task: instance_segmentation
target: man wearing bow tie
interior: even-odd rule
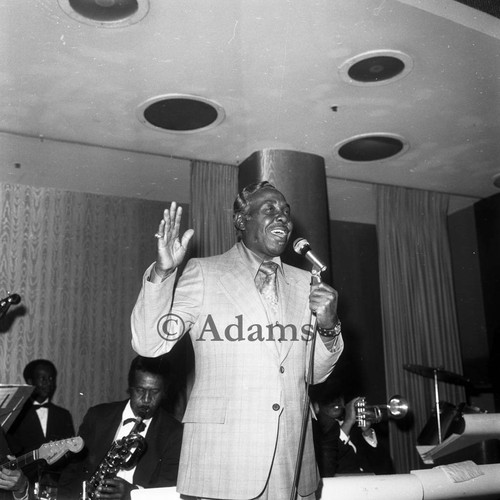
[[[176,485],[182,434],[182,424],[160,407],[167,394],[166,366],[165,359],[150,359],[137,356],[131,363],[128,379],[128,400],[97,405],[88,410],[79,429],[79,434],[85,442],[84,450],[75,457],[62,473],[59,484],[58,497],[63,500],[78,499],[81,492],[83,481],[89,481],[101,464],[111,448],[113,443],[125,437],[133,430],[138,418],[142,419],[134,430],[145,439],[146,447],[133,467],[128,470],[121,469],[103,482],[97,490],[99,499],[130,499],[130,492],[137,488],[156,488]]]
[[[36,450],[46,443],[69,438],[75,435],[72,417],[69,411],[51,402],[56,388],[57,371],[55,366],[51,361],[44,359],[36,359],[27,364],[23,372],[26,383],[35,386],[31,398],[26,402],[17,418],[9,429],[6,437],[12,453],[17,456]],[[33,482],[40,481],[42,475],[47,474],[57,476],[61,469],[63,463],[57,462],[52,466],[48,466],[44,463],[38,462],[24,469],[26,476]]]

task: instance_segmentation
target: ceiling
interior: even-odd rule
[[[0,23],[0,182],[14,182],[82,191],[159,200],[189,201],[189,158],[237,165],[257,150],[271,148],[296,150],[321,155],[325,160],[331,217],[368,223],[373,215],[372,184],[387,184],[450,193],[454,210],[499,192],[492,179],[500,172],[499,90],[500,86],[500,20],[495,16],[453,0],[151,0],[141,3],[140,20],[122,23],[85,22],[68,13],[68,0],[0,0],[2,12]],[[187,133],[170,132],[145,124],[139,112],[150,99],[171,94],[192,96],[215,103],[220,112],[218,125]],[[348,161],[338,156],[339,145],[353,137],[386,134],[403,140],[403,152],[382,161]],[[345,75],[351,62],[379,53],[397,54],[405,63],[404,76],[362,84]],[[105,6],[122,0],[94,0]]]

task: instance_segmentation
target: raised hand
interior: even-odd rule
[[[171,273],[183,260],[187,250],[187,246],[194,233],[193,229],[188,229],[180,238],[179,233],[182,216],[182,207],[177,206],[176,202],[172,202],[169,208],[164,210],[163,218],[156,233],[157,241],[157,249],[158,251],[154,271],[161,279]]]

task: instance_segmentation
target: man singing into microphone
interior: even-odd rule
[[[184,417],[184,433],[177,489],[180,493],[199,499],[249,499],[288,500],[292,491],[299,445],[303,405],[305,398],[305,375],[311,343],[306,335],[286,335],[292,332],[308,332],[312,313],[316,316],[319,336],[314,355],[313,383],[321,382],[330,374],[342,351],[343,345],[337,313],[337,291],[323,283],[310,287],[310,273],[282,263],[280,257],[288,242],[293,227],[289,206],[284,197],[274,186],[265,181],[244,187],[235,200],[233,219],[240,241],[223,255],[189,260],[176,285],[177,269],[185,257],[187,246],[193,234],[192,228],[179,235],[182,209],[174,202],[166,209],[157,234],[157,260],[145,273],[142,288],[132,314],[132,346],[140,355],[152,357],[169,352],[184,333],[190,334],[195,354],[195,379]],[[315,462],[311,428],[309,422],[300,470],[298,498],[313,499],[319,479]],[[269,336],[270,331],[280,332]]]

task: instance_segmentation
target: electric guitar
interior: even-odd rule
[[[45,460],[48,464],[52,464],[61,458],[67,451],[74,453],[81,451],[84,445],[84,441],[80,436],[67,439],[45,443],[39,449],[32,451],[13,460],[8,460],[0,464],[0,468],[9,468],[11,469],[22,468],[31,463],[40,460]]]

